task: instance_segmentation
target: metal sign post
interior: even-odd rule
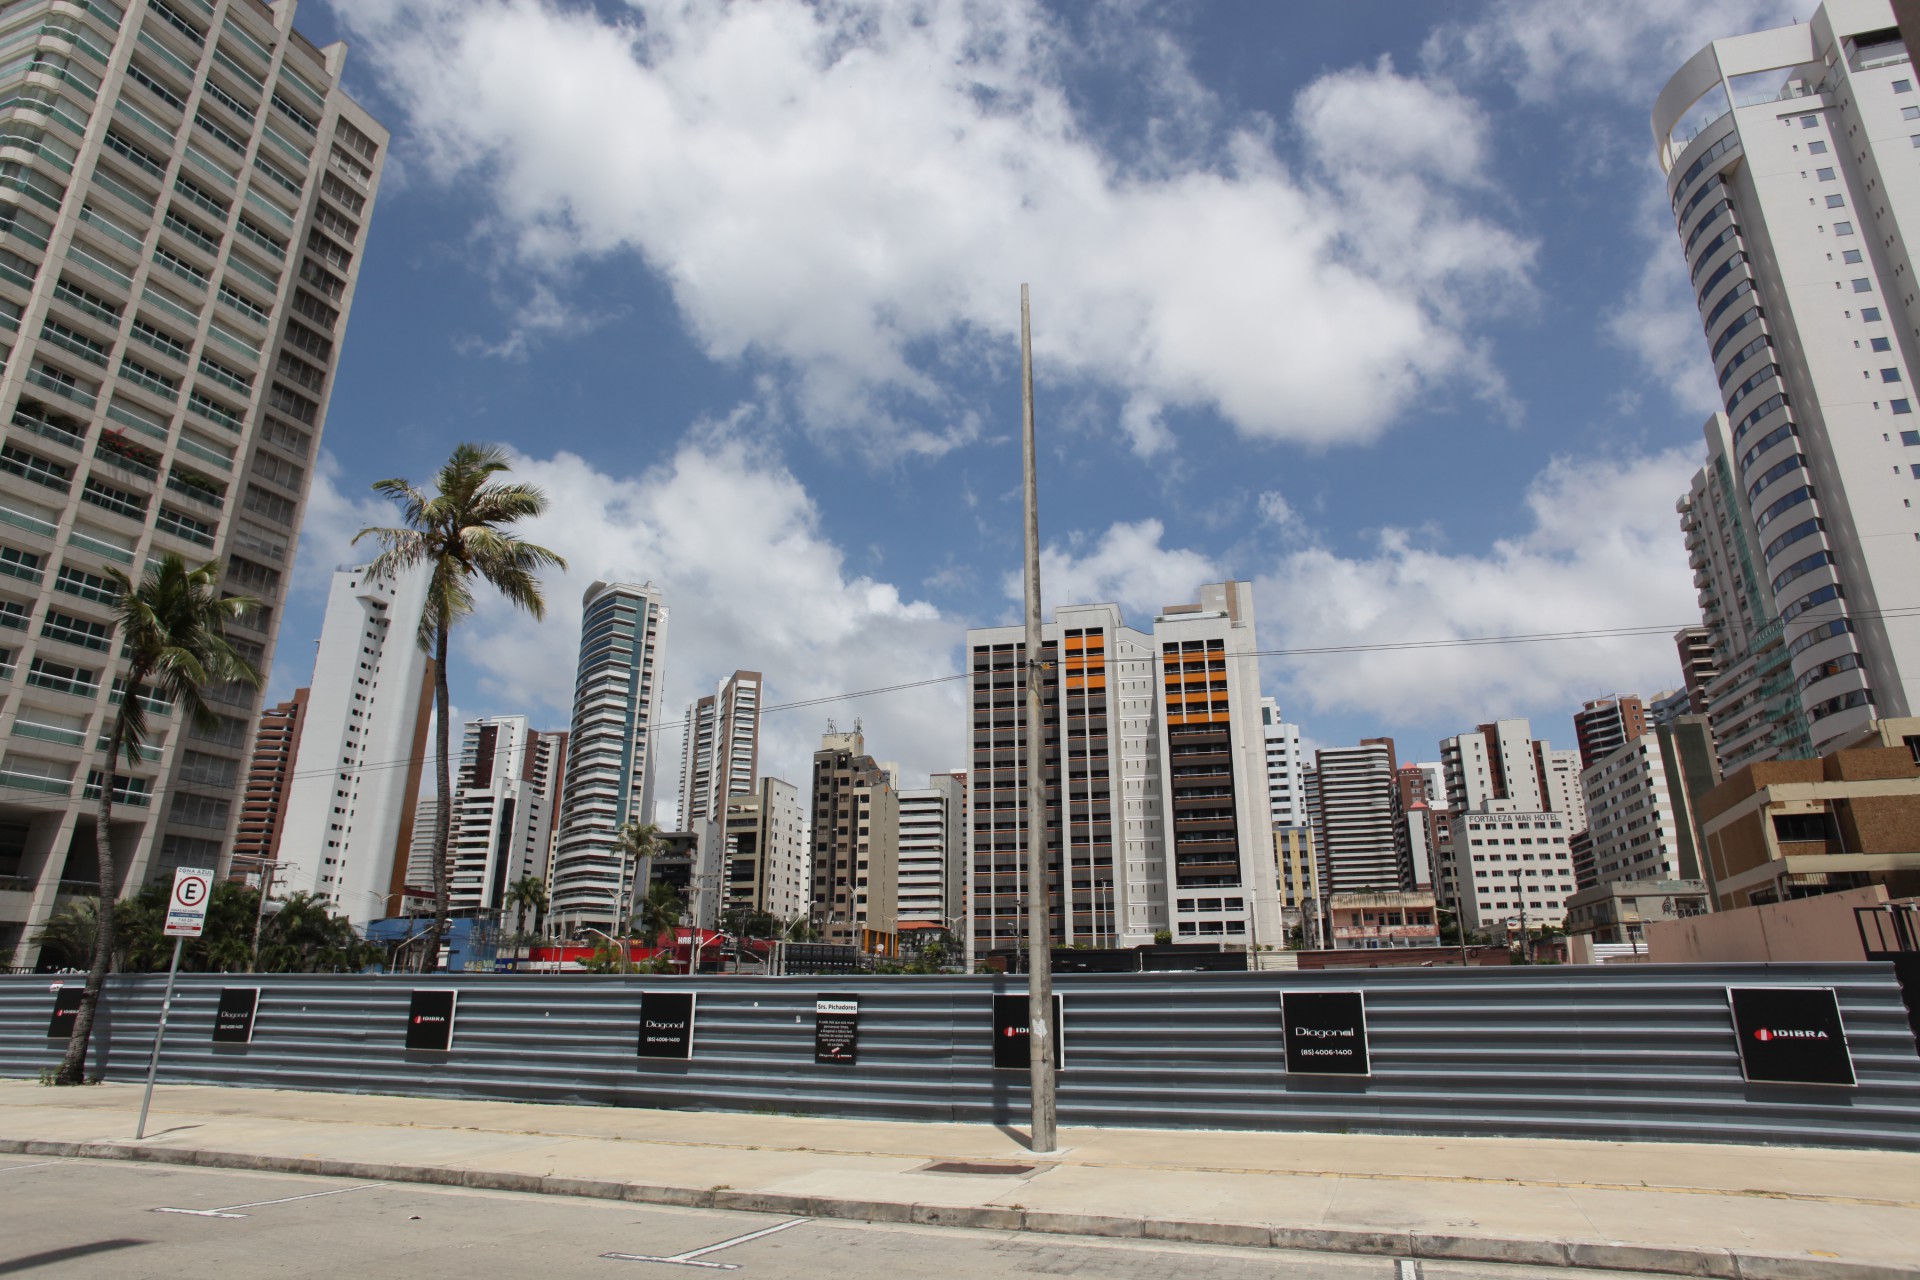
[[[136,1131],[136,1140],[143,1139],[184,941],[188,937],[198,937],[203,933],[214,874],[213,870],[181,867],[176,869],[163,935],[175,938],[175,945]]]

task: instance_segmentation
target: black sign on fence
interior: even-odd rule
[[[60,984],[55,991],[55,1004],[48,1026],[47,1039],[67,1039],[71,1037],[85,990],[84,983]]]
[[[260,992],[260,988],[222,988],[211,1037],[214,1042],[246,1044],[251,1042]]]
[[[820,994],[816,1000],[815,1039],[815,1062],[854,1065],[857,1061],[859,1023],[859,1003],[856,996]]]
[[[1369,1049],[1364,996],[1362,992],[1316,992],[1294,991],[1282,995],[1285,1069],[1289,1074],[1370,1075]]]
[[[1027,1070],[1031,1067],[1030,1030],[1028,1023],[1029,997],[1027,993],[997,994],[993,997],[993,1064],[995,1068]],[[1062,996],[1056,993],[1053,997],[1053,1057],[1056,1071],[1064,1068],[1064,1028]]]
[[[640,1057],[675,1059],[691,1059],[692,1051],[696,995],[690,992],[643,992],[637,1053]]]
[[[1789,1083],[1853,1086],[1857,1083],[1836,997],[1832,988],[1820,987],[1727,988],[1743,1075],[1750,1082]]]
[[[435,1052],[449,1052],[453,1035],[458,991],[453,989],[413,990],[411,997],[405,1045],[408,1050],[421,1050]]]

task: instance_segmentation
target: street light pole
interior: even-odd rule
[[[1042,664],[1042,634],[1032,360],[1028,285],[1021,284],[1021,331],[1025,553],[1025,710],[1027,791],[1026,854],[1028,878],[1029,1014],[1031,1121],[1031,1151],[1048,1154],[1056,1149],[1056,1112],[1052,983],[1050,951],[1049,877],[1046,858],[1045,791],[1043,771]]]

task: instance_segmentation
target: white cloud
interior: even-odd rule
[[[1650,692],[1676,684],[1680,672],[1670,633],[1698,616],[1673,505],[1696,467],[1689,450],[1615,459],[1557,459],[1532,481],[1524,498],[1525,530],[1479,553],[1442,551],[1405,528],[1378,529],[1370,554],[1343,555],[1314,540],[1290,505],[1276,492],[1259,497],[1261,515],[1279,533],[1280,554],[1254,564],[1226,564],[1197,551],[1166,546],[1160,522],[1116,523],[1098,537],[1047,548],[1041,571],[1048,601],[1117,601],[1138,626],[1167,604],[1191,600],[1201,583],[1251,575],[1262,650],[1304,650],[1484,636],[1657,627],[1655,635],[1509,645],[1306,654],[1266,659],[1267,691],[1277,696],[1289,719],[1310,725],[1317,714],[1362,717],[1384,732],[1401,725],[1451,719],[1465,726],[1501,715],[1567,711],[1583,699],[1619,689]],[[1008,577],[1003,589],[1017,600],[1019,580]]]
[[[1318,545],[1292,552],[1255,581],[1263,649],[1301,649],[1425,639],[1596,630],[1645,625],[1676,629],[1698,615],[1673,505],[1697,467],[1691,450],[1674,449],[1656,455],[1616,459],[1557,459],[1532,481],[1524,500],[1529,527],[1480,554],[1452,553],[1422,544],[1404,529],[1381,529],[1372,554],[1345,557]],[[1654,691],[1677,683],[1678,661],[1669,631],[1647,636],[1478,647],[1327,654],[1268,660],[1290,718],[1301,719],[1308,711],[1365,713],[1385,725],[1450,717],[1464,725],[1530,708],[1562,709],[1615,689]]]
[[[905,599],[893,585],[848,571],[843,553],[822,534],[814,501],[778,458],[745,439],[757,422],[744,410],[733,421],[696,430],[669,460],[637,476],[615,476],[570,453],[514,459],[511,478],[540,486],[553,501],[549,512],[521,527],[525,536],[564,555],[570,568],[545,576],[547,619],[536,623],[482,587],[479,609],[454,638],[452,679],[472,715],[525,713],[556,729],[569,721],[583,591],[592,581],[651,581],[662,588],[670,612],[660,722],[678,725],[687,704],[737,667],[765,672],[768,703],[777,704],[957,673],[960,629],[928,603]],[[763,772],[806,786],[818,737],[830,716],[844,729],[861,717],[874,755],[902,762],[908,778],[963,766],[963,696],[958,682],[878,698],[768,714],[763,725]],[[663,732],[656,767],[656,792],[668,809],[677,784],[681,737],[676,729]],[[324,472],[315,484],[313,509],[361,512]],[[333,543],[334,534],[310,525],[304,558]]]
[[[1486,151],[1484,124],[1469,101],[1383,65],[1308,88],[1296,126],[1316,166],[1291,170],[1272,120],[1221,118],[1168,41],[1132,40],[1129,58],[1160,58],[1170,130],[1225,140],[1212,150],[1150,148],[1149,163],[1125,163],[1101,150],[1068,102],[1059,34],[1032,4],[776,0],[721,6],[638,0],[630,22],[533,0],[339,0],[338,7],[411,119],[408,131],[438,176],[482,181],[522,263],[554,275],[608,255],[636,253],[666,282],[694,339],[716,360],[755,354],[792,373],[809,423],[901,436],[897,418],[951,415],[985,359],[1002,359],[1014,340],[1018,282],[1034,284],[1036,355],[1050,378],[1103,382],[1127,399],[1124,431],[1143,454],[1166,447],[1166,409],[1215,408],[1246,435],[1322,444],[1373,439],[1417,398],[1456,389],[1499,397],[1472,326],[1525,291],[1533,246],[1470,210],[1459,187],[1477,181]],[[899,448],[938,452],[970,437],[966,426],[908,437]],[[1379,126],[1363,128],[1335,107],[1372,94]],[[528,93],[528,67],[565,68]]]
[[[1681,250],[1675,236],[1672,212],[1659,185],[1650,182],[1640,208],[1638,231],[1648,256],[1630,292],[1603,316],[1603,331],[1612,341],[1629,351],[1677,404],[1696,411],[1702,419],[1719,406],[1712,370],[1700,325],[1700,312],[1689,285]]]
[[[1807,17],[1813,6],[1785,0],[1611,0],[1604,4],[1570,3],[1565,0],[1495,0],[1475,21],[1443,25],[1426,42],[1422,59],[1428,70],[1447,75],[1499,76],[1510,80],[1522,100],[1549,102],[1577,93],[1645,101],[1649,112],[1656,92],[1685,61],[1712,40],[1787,24]]]
[[[1163,547],[1164,527],[1156,518],[1133,523],[1115,523],[1096,541],[1071,538],[1066,546],[1044,545],[1040,559],[1044,617],[1061,603],[1118,603],[1126,616],[1138,623],[1147,621],[1164,606],[1190,601],[1199,585],[1224,580],[1213,559],[1195,550]],[[1002,580],[1008,599],[1024,600],[1021,576],[1015,573]]]

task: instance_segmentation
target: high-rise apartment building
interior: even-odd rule
[[[1315,829],[1310,825],[1274,828],[1273,834],[1284,924],[1289,931],[1298,930],[1300,947],[1317,950],[1323,940],[1322,922],[1325,914],[1326,902],[1319,876],[1319,858],[1315,845]]]
[[[1437,798],[1431,789],[1435,781],[1433,774],[1419,764],[1404,764],[1397,769],[1395,779],[1398,804],[1404,829],[1403,843],[1407,853],[1407,867],[1412,889],[1419,891],[1433,890],[1441,842],[1442,824],[1446,808],[1444,799]]]
[[[279,852],[287,886],[325,898],[356,924],[398,913],[416,804],[423,782],[432,713],[433,662],[418,645],[418,627],[426,602],[428,573],[421,567],[392,578],[377,577],[363,566],[339,570],[333,576],[298,746],[299,766],[291,775]]]
[[[448,851],[450,904],[456,914],[503,912],[509,887],[529,875],[545,883],[556,807],[562,798],[568,733],[532,731],[526,716],[501,716],[470,721],[465,727],[458,764]]]
[[[1647,729],[1647,712],[1644,700],[1635,695],[1615,694],[1605,698],[1587,701],[1573,717],[1582,770],[1610,755],[1627,742],[1642,735]]]
[[[1570,815],[1572,831],[1584,828],[1584,799],[1579,784],[1580,758],[1578,750],[1554,750],[1547,741],[1534,739],[1527,719],[1509,718],[1478,726],[1474,732],[1445,739],[1440,743],[1448,808],[1455,813],[1478,808],[1492,800],[1509,801],[1526,811],[1552,811]]]
[[[1707,718],[1688,716],[1671,724],[1651,728],[1583,771],[1594,884],[1607,884],[1626,880],[1689,881],[1702,879],[1696,802],[1721,781]]]
[[[757,779],[762,677],[760,672],[739,670],[722,682],[714,694],[701,697],[687,709],[679,794],[681,824],[688,830],[700,830],[705,823],[719,816],[726,796],[752,794]]]
[[[0,97],[9,120],[0,223],[0,556],[4,703],[0,703],[0,874],[32,885],[0,905],[0,955],[29,959],[29,937],[75,883],[96,880],[91,789],[119,675],[103,564],[135,576],[157,554],[220,563],[226,589],[261,597],[267,606],[229,631],[238,649],[263,670],[271,665],[283,593],[386,150],[387,133],[338,87],[346,47],[317,48],[293,29],[293,0],[270,7],[252,0],[106,0],[60,5],[41,0],[7,5],[0,15]],[[189,732],[173,709],[154,703],[153,758],[114,769],[118,894],[187,864],[224,869],[258,694],[236,687],[209,690],[219,727]]]
[[[653,757],[657,735],[653,722],[663,671],[669,612],[655,586],[594,582],[583,594],[582,627],[564,793],[550,889],[551,917],[559,927],[625,929],[635,904],[637,867],[620,850],[618,832],[627,821],[649,822],[654,818]]]
[[[1674,636],[1682,671],[1684,688],[1688,695],[1688,714],[1708,715],[1707,689],[1720,674],[1711,631],[1702,625],[1679,629]]]
[[[1563,926],[1566,919],[1566,901],[1579,890],[1569,841],[1571,817],[1566,812],[1531,809],[1514,800],[1488,799],[1471,811],[1453,813],[1450,846],[1456,869],[1456,907],[1467,930],[1493,933],[1516,932],[1522,924],[1529,934],[1543,926]]]
[[[262,712],[236,830],[234,856],[236,876],[252,884],[264,865],[277,859],[292,773],[297,766],[298,743],[310,689],[298,689],[292,698]]]
[[[1313,790],[1317,804],[1313,823],[1319,848],[1322,887],[1327,895],[1411,889],[1412,876],[1399,801],[1398,768],[1393,740],[1386,738],[1364,739],[1357,747],[1319,749],[1316,753]]]
[[[812,895],[810,911],[822,942],[857,946],[869,953],[894,954],[898,944],[900,805],[890,772],[866,753],[863,734],[858,728],[848,733],[827,731],[812,761]]]
[[[1270,824],[1276,829],[1310,825],[1312,819],[1305,792],[1305,761],[1299,725],[1283,721],[1276,699],[1264,697],[1259,701],[1264,740]]]
[[[1920,614],[1911,609],[1920,526],[1920,422],[1913,389],[1920,324],[1909,246],[1920,229],[1920,171],[1914,167],[1915,73],[1886,0],[1830,0],[1802,24],[1717,40],[1692,57],[1665,86],[1652,112],[1656,146],[1724,407],[1706,423],[1707,462],[1680,505],[1702,611],[1721,673],[1706,691],[1723,766],[1817,753],[1858,735],[1873,719],[1907,715],[1920,698]]]
[[[1129,946],[1150,942],[1160,929],[1184,939],[1247,947],[1279,939],[1278,876],[1273,862],[1251,591],[1245,582],[1202,586],[1198,602],[1164,608],[1149,633],[1127,626],[1112,604],[1064,606],[1042,630],[1042,762],[1048,807],[1064,816],[1044,826],[1052,894],[1049,930],[1061,945]],[[972,681],[969,936],[975,953],[1023,947],[1026,938],[1024,629],[1007,627],[969,631],[969,674]]]
[[[957,931],[964,907],[959,889],[965,857],[965,776],[948,773],[931,775],[925,788],[902,788],[899,793],[899,869],[898,920],[903,924],[929,924]]]
[[[728,849],[722,914],[740,910],[763,913],[782,923],[807,917],[811,894],[811,859],[807,809],[796,786],[781,779],[763,778],[752,793],[727,796],[724,826],[709,822],[702,839],[703,844]]]

